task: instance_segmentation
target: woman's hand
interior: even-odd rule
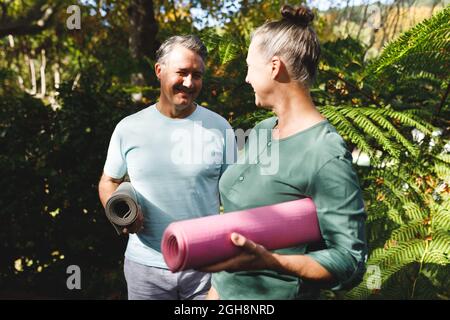
[[[245,271],[250,270],[271,269],[276,270],[279,264],[279,263],[273,253],[267,250],[261,245],[257,244],[254,242],[237,233],[231,233],[231,239],[234,245],[242,248],[242,253],[230,259],[205,267],[199,269],[199,271],[213,273],[211,272],[228,271]]]
[[[262,269],[273,270],[279,273],[290,275],[312,281],[317,281],[329,285],[337,281],[331,273],[311,257],[304,255],[282,255],[270,252],[261,245],[257,244],[241,235],[234,233],[230,237],[235,246],[242,247],[242,251],[239,255],[224,261],[199,269],[201,272],[209,272],[230,271],[228,272],[239,271],[260,270]]]

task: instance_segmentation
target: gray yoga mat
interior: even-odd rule
[[[130,226],[136,219],[138,214],[138,205],[136,192],[132,186],[130,182],[122,182],[117,189],[108,200],[105,207],[106,215],[108,219],[111,223],[119,235],[121,234],[123,228]]]

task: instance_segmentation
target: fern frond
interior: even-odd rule
[[[403,223],[403,220],[401,215],[399,211],[393,208],[392,208],[388,210],[388,212],[387,216],[394,222],[400,225],[404,224]]]
[[[376,140],[382,148],[386,150],[389,154],[395,158],[398,158],[400,154],[400,151],[393,143],[383,131],[381,131],[379,127],[373,123],[374,122],[370,119],[359,110],[359,108],[342,108],[341,110],[343,114],[347,117],[351,119],[365,132]]]
[[[450,235],[448,231],[442,230],[438,230],[437,232],[433,233],[432,238],[432,240],[430,244],[430,251],[441,252],[447,255],[447,258],[450,253]]]
[[[450,19],[450,7],[446,7],[431,18],[423,21],[399,36],[398,39],[391,42],[385,47],[381,55],[371,63],[367,69],[366,74],[379,74],[390,68],[398,68],[397,74],[401,75],[401,71],[405,73],[414,70],[427,70],[433,73],[440,73],[445,72],[444,66],[449,60],[449,45],[450,26],[448,22]],[[405,65],[405,69],[400,67]]]
[[[362,108],[361,112],[372,119],[376,121],[382,128],[386,129],[388,134],[393,137],[399,142],[407,149],[412,156],[416,156],[418,154],[418,150],[417,146],[415,146],[399,132],[389,120],[388,121],[380,111],[379,113],[379,109],[371,108]]]
[[[418,261],[422,256],[425,249],[425,241],[416,239],[406,242],[396,243],[386,249],[385,248],[375,249],[372,253],[369,259],[368,264],[378,265],[381,269],[392,265],[398,265],[403,264],[409,261]]]
[[[407,182],[403,180],[401,176],[397,177],[395,177],[396,181],[394,181],[392,177],[383,176],[384,181],[383,183],[390,192],[395,198],[390,198],[389,201],[398,201],[401,203],[405,203],[410,202],[410,199],[409,199],[407,194],[400,183],[405,183]]]
[[[443,153],[438,155],[437,154],[437,158],[450,165],[450,153]]]
[[[352,299],[366,299],[371,296],[375,296],[379,293],[381,289],[385,289],[386,285],[388,284],[390,279],[401,271],[403,271],[406,267],[412,263],[414,263],[414,259],[410,258],[410,259],[405,260],[398,264],[392,265],[387,266],[389,267],[380,268],[380,275],[370,274],[372,275],[366,274],[364,277],[363,281],[356,287],[347,293],[345,297]],[[381,287],[378,289],[374,289],[370,288],[371,277],[376,277],[379,276],[381,281]]]
[[[435,171],[438,177],[444,181],[450,181],[450,165],[446,164],[436,163],[435,166]]]
[[[243,51],[243,45],[239,38],[227,33],[220,35],[210,30],[206,30],[200,36],[202,40],[205,44],[209,53],[216,56],[220,64],[224,65],[235,59],[240,56]]]
[[[401,112],[386,108],[383,108],[380,113],[393,119],[400,121],[403,125],[418,129],[422,132],[427,135],[431,135],[436,128],[431,125],[425,121],[416,118],[415,114],[415,110],[409,110]]]
[[[422,220],[418,221],[416,221],[401,225],[398,229],[394,230],[391,237],[392,240],[401,241],[407,241],[417,239],[422,239],[426,236],[427,232],[427,230],[425,226],[424,225]]]
[[[435,226],[441,228],[445,230],[450,230],[450,212],[449,210],[444,208],[445,207],[440,207],[441,210],[437,211],[437,212],[433,217],[433,226]]]
[[[366,153],[370,155],[373,154],[373,148],[368,144],[365,136],[361,134],[359,130],[343,115],[339,108],[330,106],[319,107],[320,112],[329,120],[331,124],[336,127],[336,130],[346,137],[358,147],[361,151]]]
[[[238,56],[240,51],[240,48],[234,44],[231,40],[227,41],[226,42],[227,39],[224,40],[226,41],[222,41],[219,46],[219,52],[221,64],[227,64]]]
[[[422,220],[424,216],[426,216],[422,208],[416,203],[412,202],[408,202],[403,204],[403,208],[406,216],[408,217],[410,221],[413,221]]]
[[[427,251],[427,252],[424,256],[423,262],[426,263],[431,263],[441,265],[448,265],[450,262],[447,254],[446,254],[441,251],[433,250],[429,250],[431,251]]]

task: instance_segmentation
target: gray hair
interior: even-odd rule
[[[316,77],[317,71],[317,67],[320,55],[320,46],[317,35],[310,25],[314,17],[313,13],[309,9],[302,7],[295,9],[289,6],[283,6],[281,13],[284,19],[265,23],[254,31],[251,36],[252,40],[256,40],[262,54],[269,60],[274,56],[280,56],[285,64],[291,76],[302,85],[310,86]]]
[[[205,63],[207,55],[207,48],[203,43],[197,36],[193,35],[183,35],[181,36],[173,36],[164,41],[158,50],[157,49],[156,56],[157,62],[162,64],[166,62],[166,58],[168,54],[172,51],[175,46],[181,46],[194,52],[200,56]]]

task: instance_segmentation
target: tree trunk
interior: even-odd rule
[[[8,35],[8,37],[9,43],[11,48],[14,48],[15,44],[14,42],[14,38],[13,35],[9,34],[11,35]]]
[[[349,25],[351,22],[352,15],[355,4],[354,1],[353,1],[351,6],[350,6],[346,21],[345,28],[345,36],[349,36],[350,32]],[[348,0],[347,5],[349,2]]]
[[[36,82],[36,75],[35,70],[34,59],[30,59],[27,54],[26,56],[25,54],[25,59],[27,64],[29,64],[30,69],[31,87],[32,87],[31,90],[25,90],[31,95],[35,95],[37,91]]]
[[[381,13],[381,24],[382,36],[381,41],[379,47],[382,48],[389,37],[388,32],[389,24],[388,17],[389,19],[389,14],[394,5],[398,2],[398,0],[394,0],[394,2],[390,5],[388,5],[384,6],[384,11],[382,8]]]
[[[430,16],[429,14],[430,18],[433,14],[434,10],[437,5],[441,0],[434,0],[430,9]]]
[[[360,35],[362,30],[365,26],[367,22],[367,12],[369,5],[369,4],[364,3],[364,7],[363,16],[360,22],[360,23],[357,35],[356,34],[356,39],[360,40]]]
[[[153,0],[132,0],[128,9],[129,17],[130,17],[131,31],[129,42],[131,54],[134,59],[141,59],[146,57],[154,59],[157,46],[156,39],[156,35],[158,31],[158,25],[155,19],[154,13]]]
[[[148,73],[148,65],[143,65],[143,59],[148,58],[153,60],[158,46],[156,39],[156,35],[158,31],[158,25],[155,19],[154,13],[153,2],[152,0],[131,0],[131,3],[128,9],[131,27],[129,41],[129,45],[131,56],[137,61],[140,66],[141,72],[136,72],[131,75],[131,83],[135,86],[144,86],[148,83],[152,83],[149,78],[144,76],[146,70]],[[135,101],[141,101],[143,96],[141,92],[132,94],[132,99]]]
[[[40,76],[41,88],[41,92],[39,96],[40,98],[44,98],[46,94],[46,76],[45,72],[46,66],[46,58],[45,51],[43,48],[41,51],[41,57]]]
[[[54,89],[58,90],[60,86],[61,81],[60,78],[59,64],[57,63],[53,66],[54,80]]]
[[[395,17],[394,18],[395,22],[393,22],[393,31],[390,39],[391,39],[395,38],[397,31],[398,25],[401,18],[401,6],[403,3],[403,1],[399,2],[398,2],[396,6],[397,10],[397,13]]]

